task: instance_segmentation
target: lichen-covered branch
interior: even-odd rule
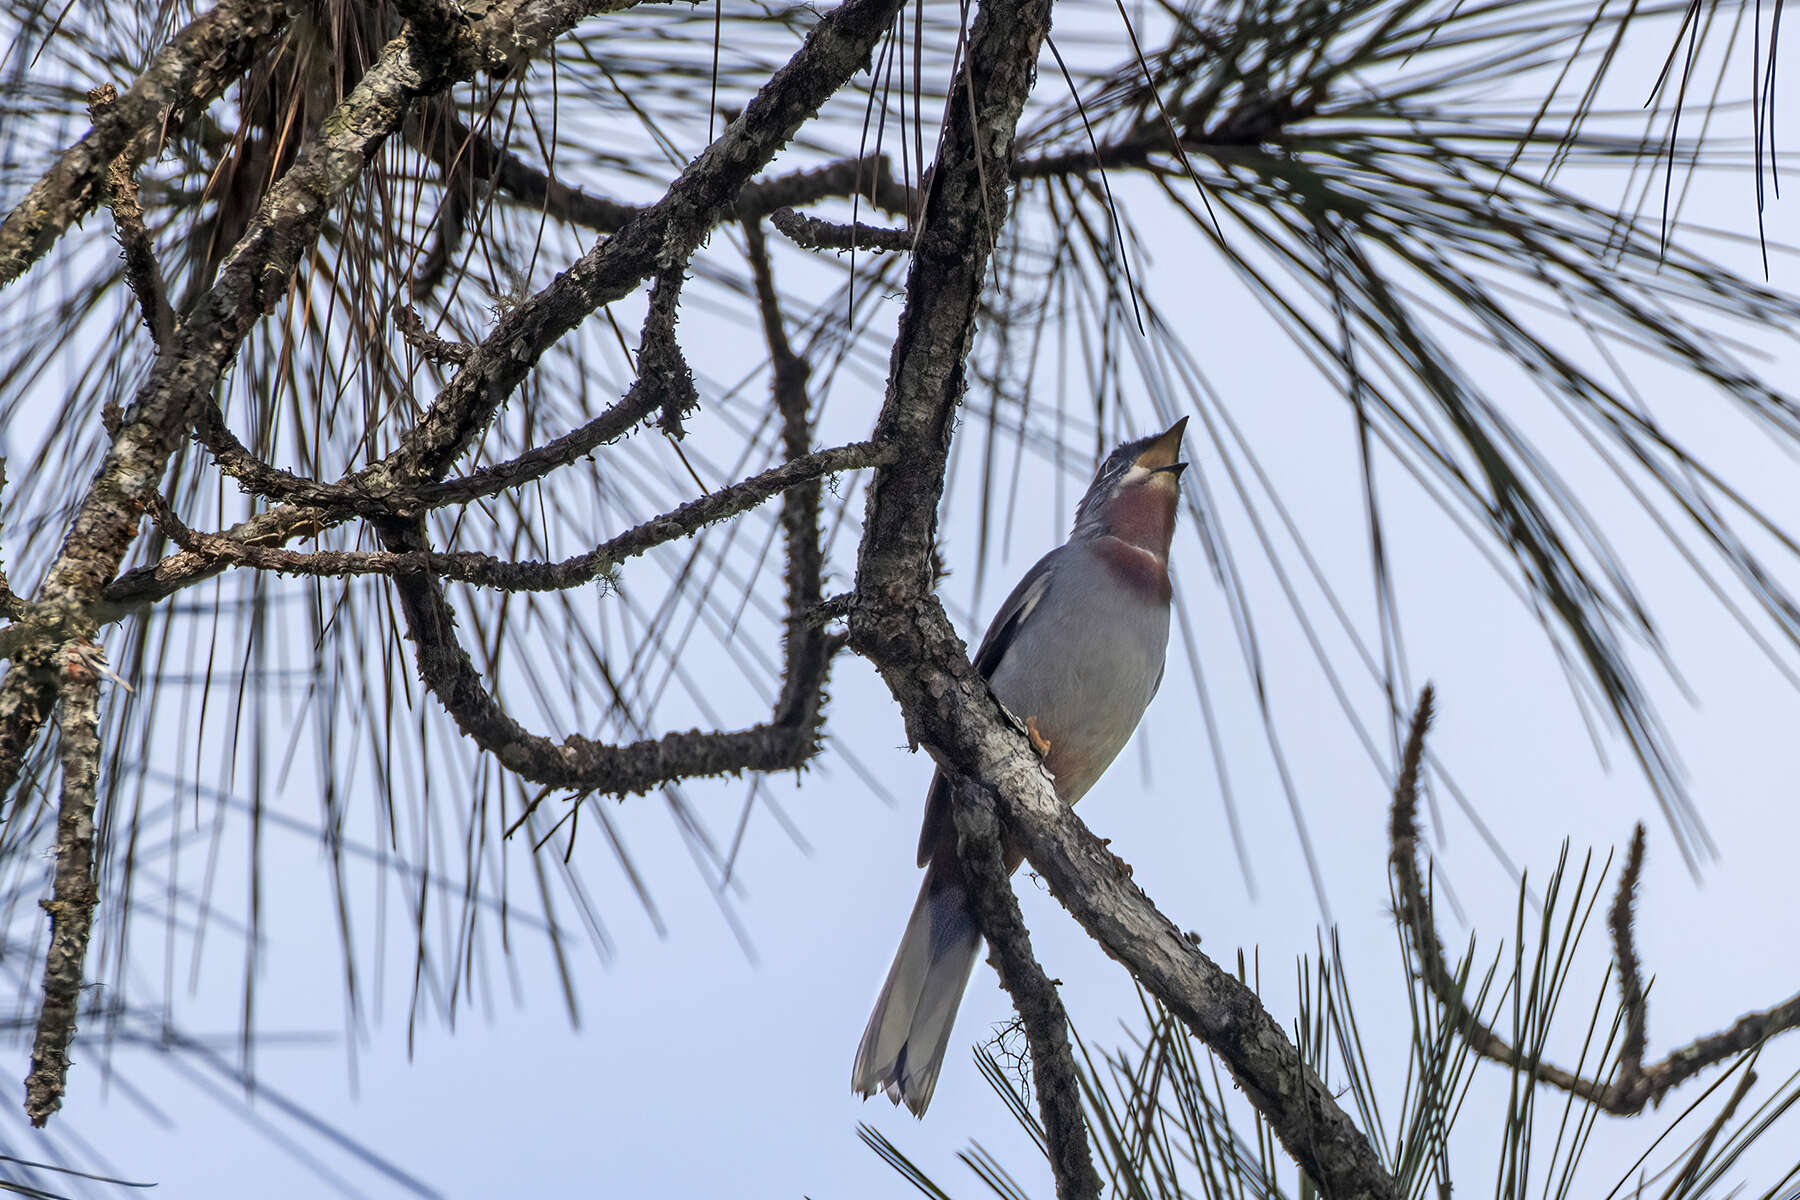
[[[30,1072],[26,1080],[26,1110],[33,1124],[40,1127],[61,1107],[70,1060],[67,1052],[74,1036],[94,911],[98,901],[93,870],[96,790],[100,753],[98,734],[99,685],[104,663],[100,647],[91,643],[68,643],[62,648],[59,666],[61,792],[58,811],[53,896],[42,904],[50,918],[50,940],[45,962],[42,1002],[35,1033]]]
[[[160,351],[170,344],[174,326],[174,319],[139,199],[134,166],[127,155],[121,155],[108,165],[105,176],[105,199],[114,216],[115,228],[122,248],[127,285],[138,302],[145,326],[151,331],[155,345]],[[118,97],[116,89],[110,84],[104,84],[89,91],[89,111],[96,123],[115,107]]]
[[[661,200],[643,209],[543,289],[510,311],[482,343],[403,442],[390,469],[391,482],[402,487],[441,478],[453,462],[467,450],[549,347],[601,306],[626,296],[646,278],[688,260],[717,222],[732,212],[746,184],[854,73],[867,65],[870,53],[886,29],[899,0],[848,0],[822,17],[787,64],[777,71],[714,142],[684,169]]]
[[[855,223],[835,223],[807,216],[791,208],[780,208],[769,214],[770,223],[797,246],[810,250],[864,250],[902,252],[911,248],[913,235],[910,231]]]
[[[1395,882],[1397,916],[1412,945],[1419,976],[1475,1052],[1513,1068],[1529,1063],[1536,1080],[1575,1095],[1613,1115],[1633,1115],[1701,1072],[1757,1047],[1773,1036],[1800,1027],[1800,992],[1768,1009],[1746,1013],[1720,1032],[1696,1039],[1654,1063],[1644,1065],[1646,1006],[1633,929],[1633,901],[1642,869],[1645,833],[1641,823],[1635,830],[1609,917],[1625,1022],[1619,1069],[1608,1078],[1585,1077],[1520,1051],[1489,1026],[1468,1005],[1439,942],[1418,859],[1417,791],[1425,738],[1431,720],[1433,697],[1427,686],[1415,712],[1393,800],[1390,823],[1390,860]]]
[[[77,678],[94,634],[102,590],[114,580],[169,461],[251,329],[282,299],[330,210],[417,101],[481,70],[511,70],[591,12],[620,7],[629,0],[501,0],[477,23],[427,37],[412,28],[389,43],[266,194],[207,289],[172,330],[142,387],[117,424],[99,469],[79,504],[42,583],[15,621],[11,666],[0,688],[0,789],[10,791],[48,713],[51,692],[60,687],[77,746],[89,742],[99,677]],[[30,197],[0,231],[0,282],[10,261],[27,265],[68,221],[86,210],[83,154],[127,172],[145,130],[132,123],[150,112],[169,115],[153,103],[174,84],[190,89],[219,75],[183,56],[224,29],[235,44],[213,49],[211,62],[230,64],[249,34],[228,16],[264,10],[224,6],[183,33],[134,90],[97,115],[96,129],[45,180],[74,186],[47,209]],[[92,781],[86,777],[86,831],[81,830],[82,774],[67,757],[71,743],[65,729],[65,788],[52,937],[37,1055],[28,1089],[28,1108],[40,1125],[58,1105],[92,909]]]
[[[820,534],[821,488],[818,476],[800,482],[785,493],[781,516],[786,554],[786,617],[784,635],[787,659],[782,692],[776,704],[776,723],[789,725],[803,719],[808,707],[817,705],[804,681],[823,674],[832,652],[816,614],[823,597],[825,558]],[[771,394],[781,421],[784,452],[795,462],[811,457],[813,430],[809,364],[791,348],[761,228],[753,219],[745,223],[754,290],[771,364]],[[889,462],[898,448],[883,447]]]
[[[221,565],[241,565],[277,573],[328,577],[427,574],[446,580],[511,591],[563,591],[597,581],[620,564],[657,546],[695,533],[705,527],[748,510],[777,495],[812,485],[827,475],[891,463],[899,452],[873,443],[856,443],[807,454],[687,503],[608,539],[589,551],[558,562],[512,561],[477,552],[295,551],[253,543],[232,535],[200,533],[188,527],[159,497],[151,503],[152,515],[168,537],[182,550]]]
[[[133,170],[159,148],[167,131],[179,128],[207,106],[276,45],[288,22],[288,6],[273,0],[227,0],[193,20],[153,57],[142,75],[40,179],[0,225],[0,288],[21,276],[71,224],[86,216],[99,200],[106,170],[117,159]]]

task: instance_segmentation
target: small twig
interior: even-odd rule
[[[1069,1041],[1067,1015],[1056,988],[1034,956],[1031,941],[1005,868],[1000,829],[993,798],[983,787],[960,778],[952,783],[952,814],[958,834],[957,852],[982,935],[988,942],[990,959],[1020,1018],[1030,1050],[1032,1077],[1059,1200],[1099,1197],[1102,1185],[1092,1160],[1082,1108],[1080,1086]]]
[[[205,395],[197,400],[194,408],[193,425],[195,438],[206,449],[221,472],[235,480],[245,493],[278,502],[297,500],[317,502],[324,499],[348,505],[367,498],[340,484],[330,484],[276,467],[249,450],[227,425],[222,411],[213,395]]]
[[[861,250],[902,252],[912,249],[915,234],[909,230],[872,226],[857,222],[853,224],[836,223],[804,215],[792,208],[784,207],[769,213],[770,224],[801,248],[811,250]]]
[[[796,722],[812,699],[805,682],[819,672],[835,651],[811,616],[823,599],[825,557],[820,534],[822,491],[818,476],[799,483],[784,492],[781,517],[787,559],[785,573],[786,595],[785,642],[788,657],[781,696],[777,704],[777,722]],[[809,390],[810,365],[793,349],[787,334],[764,236],[757,220],[744,222],[758,307],[772,364],[772,398],[781,417],[784,451],[791,461],[799,461],[811,454],[813,431]]]
[[[645,412],[661,410],[658,423],[663,432],[674,439],[684,435],[683,421],[700,406],[698,394],[675,332],[686,265],[685,260],[661,270],[654,278],[637,354],[637,377],[625,398],[625,403]]]
[[[893,176],[891,163],[886,155],[876,154],[860,158],[843,160],[814,169],[752,181],[745,186],[737,200],[737,214],[741,220],[767,215],[778,209],[813,204],[825,199],[860,197],[881,211],[901,217],[913,217],[926,188],[911,189]]]
[[[132,156],[125,152],[108,163],[105,175],[105,198],[114,215],[115,227],[123,252],[126,282],[138,301],[145,325],[151,331],[156,347],[161,351],[170,345],[174,327],[174,319],[139,200]],[[97,126],[115,106],[119,97],[116,88],[108,82],[88,91],[89,113]]]
[[[93,876],[94,816],[100,747],[97,734],[99,682],[105,668],[102,653],[96,644],[75,642],[63,646],[60,675],[62,787],[58,817],[53,898],[42,903],[51,920],[50,944],[46,955],[42,1005],[36,1026],[31,1069],[26,1081],[25,1109],[34,1125],[40,1127],[61,1107],[70,1060],[67,1052],[74,1036],[94,910],[98,899]]]
[[[1647,1066],[1642,1064],[1646,1015],[1640,965],[1631,926],[1633,902],[1642,867],[1645,834],[1641,823],[1635,831],[1609,918],[1625,1016],[1625,1032],[1619,1069],[1610,1082],[1582,1076],[1518,1051],[1470,1010],[1444,956],[1421,880],[1417,846],[1417,787],[1425,734],[1431,720],[1432,692],[1428,686],[1422,694],[1406,747],[1390,819],[1390,859],[1396,886],[1396,914],[1412,944],[1420,977],[1476,1053],[1512,1068],[1529,1063],[1538,1081],[1577,1096],[1614,1115],[1632,1116],[1702,1071],[1755,1048],[1773,1036],[1800,1027],[1800,992],[1769,1009],[1745,1013],[1723,1031],[1701,1037]]]
[[[1612,1085],[1622,1093],[1633,1091],[1642,1072],[1647,1035],[1646,1001],[1633,929],[1635,893],[1641,874],[1646,846],[1646,828],[1640,821],[1636,826],[1619,879],[1616,897],[1608,915],[1625,1024],[1620,1054],[1620,1065]]]
[[[396,327],[409,346],[431,361],[456,365],[464,364],[474,351],[469,345],[444,339],[428,330],[414,308],[405,304],[396,304],[392,312]]]

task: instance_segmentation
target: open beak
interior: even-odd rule
[[[1167,472],[1177,477],[1187,464],[1180,461],[1180,443],[1188,418],[1184,416],[1165,432],[1152,441],[1136,460],[1138,465],[1153,472]]]

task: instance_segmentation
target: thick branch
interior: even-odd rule
[[[1099,1197],[1102,1183],[1093,1165],[1081,1104],[1079,1082],[1069,1041],[1067,1015],[1055,986],[1038,963],[1006,870],[993,798],[980,785],[961,778],[953,786],[953,817],[959,837],[958,854],[971,890],[979,928],[990,949],[989,958],[1018,1012],[1029,1046],[1040,1115],[1044,1123],[1059,1200]]]
[[[958,79],[912,262],[907,297],[876,437],[910,448],[900,462],[879,472],[870,495],[851,622],[852,643],[875,663],[904,710],[910,733],[955,773],[980,779],[997,789],[1008,834],[1088,931],[1218,1054],[1285,1147],[1328,1197],[1391,1197],[1395,1190],[1377,1155],[1249,990],[1206,958],[1122,876],[1112,856],[1057,800],[1023,734],[1009,722],[977,674],[931,590],[936,510],[983,274],[1006,211],[1006,190],[1018,118],[1048,26],[1048,6],[1040,0],[990,0],[980,8],[969,43],[967,87]]]
[[[1529,1065],[1539,1081],[1575,1095],[1614,1115],[1631,1116],[1700,1072],[1754,1048],[1773,1036],[1800,1027],[1800,992],[1769,1009],[1744,1014],[1724,1031],[1699,1038],[1649,1066],[1641,1064],[1645,1041],[1645,1000],[1632,929],[1632,904],[1643,861],[1643,826],[1637,826],[1609,918],[1619,975],[1626,1030],[1619,1069],[1609,1081],[1579,1075],[1519,1051],[1471,1011],[1446,960],[1421,878],[1417,846],[1417,788],[1425,735],[1431,719],[1432,693],[1429,687],[1420,695],[1395,792],[1390,827],[1390,861],[1395,881],[1397,916],[1411,941],[1421,980],[1445,1008],[1473,1051],[1510,1067]]]
[[[33,1124],[40,1127],[61,1107],[69,1064],[68,1050],[75,1032],[93,916],[98,899],[93,874],[94,818],[100,749],[97,730],[99,684],[103,663],[100,647],[91,643],[71,643],[64,648],[61,666],[60,750],[62,785],[58,816],[53,898],[42,903],[52,922],[43,983],[43,998],[35,1034],[31,1069],[27,1078],[25,1108]]]

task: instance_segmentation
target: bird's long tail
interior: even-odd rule
[[[852,1089],[867,1098],[882,1089],[895,1104],[905,1103],[915,1116],[922,1116],[930,1101],[943,1062],[955,1017],[980,949],[981,940],[964,886],[952,871],[933,865],[927,874],[904,935],[861,1042],[853,1070]]]

